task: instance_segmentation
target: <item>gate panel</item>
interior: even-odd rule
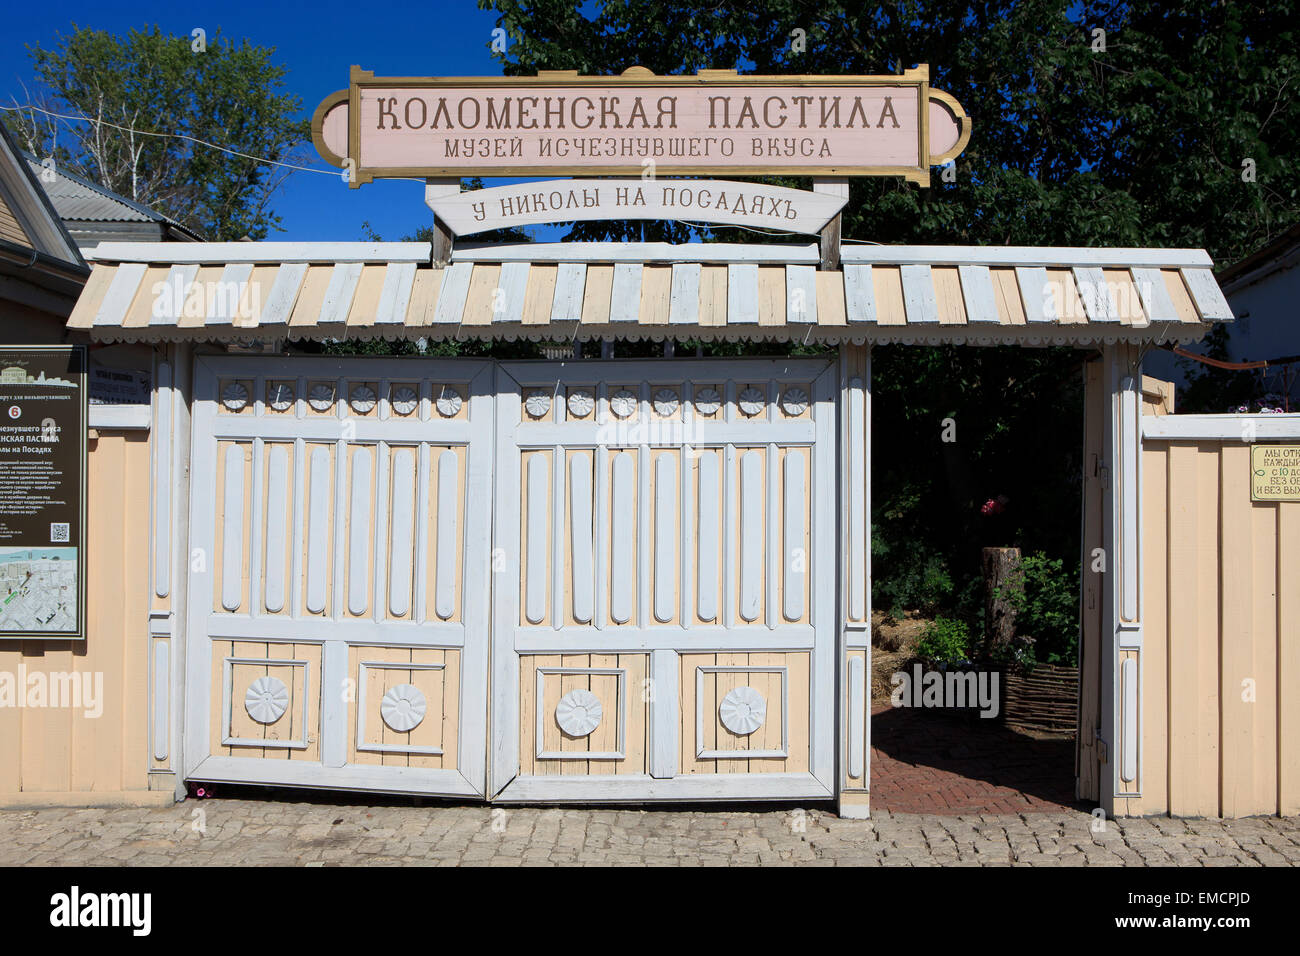
[[[485,791],[489,501],[470,490],[491,485],[491,368],[484,363],[381,359],[251,358],[222,356],[196,360],[192,505],[186,775],[191,779],[477,796]]]
[[[720,365],[687,361],[642,363],[507,363],[497,375],[496,579],[510,584],[496,589],[493,684],[494,740],[492,790],[505,800],[766,798],[827,797],[832,794],[835,618],[835,568],[814,566],[814,554],[835,555],[832,502],[835,494],[833,375],[828,362],[745,360]]]

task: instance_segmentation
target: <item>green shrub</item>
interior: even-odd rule
[[[923,629],[916,643],[916,651],[919,656],[928,662],[936,664],[959,664],[968,661],[971,655],[971,646],[969,629],[965,622],[949,618],[938,617]]]
[[[1078,615],[1078,597],[1079,577],[1077,569],[1065,570],[1062,559],[1052,559],[1041,553],[1032,553],[1022,559],[1018,575],[1023,588],[1009,589],[1008,599],[1016,612],[1017,660],[1029,666],[1036,662],[1074,666],[1078,663],[1079,622]]]
[[[904,611],[913,610],[929,616],[948,606],[954,594],[954,583],[943,558],[934,554],[925,554],[919,550],[890,549],[881,538],[873,535],[872,548],[872,588],[873,606],[894,618],[901,618]]]

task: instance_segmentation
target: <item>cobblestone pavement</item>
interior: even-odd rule
[[[878,811],[870,821],[845,821],[824,810],[772,809],[763,811],[517,808],[502,810],[479,806],[353,806],[336,803],[218,798],[153,809],[25,809],[0,811],[0,865],[349,865],[360,864],[495,865],[915,865],[1294,865],[1300,862],[1300,819],[1254,818],[1235,821],[1152,819],[1106,823],[1104,832],[1092,832],[1093,817],[1078,811],[946,816]]]

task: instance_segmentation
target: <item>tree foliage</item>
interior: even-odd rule
[[[129,31],[125,37],[75,25],[69,36],[58,35],[53,45],[28,47],[39,88],[32,92],[33,104],[49,112],[28,109],[7,113],[7,121],[29,151],[42,158],[49,157],[75,174],[164,213],[211,240],[262,239],[280,223],[270,204],[287,171],[257,159],[296,163],[308,157],[309,122],[298,118],[302,102],[284,90],[287,70],[273,61],[274,49],[224,40],[219,33],[206,38],[206,50],[194,51],[191,37],[168,36],[157,27]],[[50,113],[80,117],[70,121],[51,119]],[[230,153],[198,144],[196,140],[226,148]]]
[[[891,178],[854,179],[842,226],[847,241],[925,244],[1201,247],[1228,263],[1270,241],[1300,217],[1295,171],[1298,148],[1300,57],[1295,0],[1266,4],[1197,0],[992,0],[958,5],[910,0],[865,5],[841,0],[595,0],[478,0],[481,8],[494,10],[510,41],[501,63],[507,75],[530,75],[541,69],[572,69],[584,74],[616,74],[639,64],[659,74],[692,73],[703,68],[735,68],[743,73],[876,74],[928,62],[933,86],[953,94],[973,118],[973,138],[953,169],[954,182],[935,175],[928,190]],[[1083,353],[1069,349],[886,347],[873,350],[873,488],[877,597],[891,600],[934,567],[948,567],[955,578],[951,602],[971,620],[979,603],[978,550],[981,545],[1018,545],[1072,565],[1078,560]],[[641,224],[575,224],[571,238],[641,238]],[[670,223],[652,238],[680,240],[701,230]],[[756,240],[738,230],[714,229],[705,238]],[[945,418],[956,423],[956,442],[942,441]],[[980,509],[988,499],[1003,499],[994,513]],[[766,180],[807,188],[806,180]]]

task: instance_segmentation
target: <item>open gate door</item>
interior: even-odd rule
[[[834,368],[823,360],[742,360],[505,364],[498,373],[493,698],[492,793],[502,800],[788,799],[833,796],[835,607],[836,499]]]
[[[463,360],[220,357],[196,359],[187,662],[186,775],[188,779],[468,796],[485,793],[486,715],[492,409],[490,365]]]

